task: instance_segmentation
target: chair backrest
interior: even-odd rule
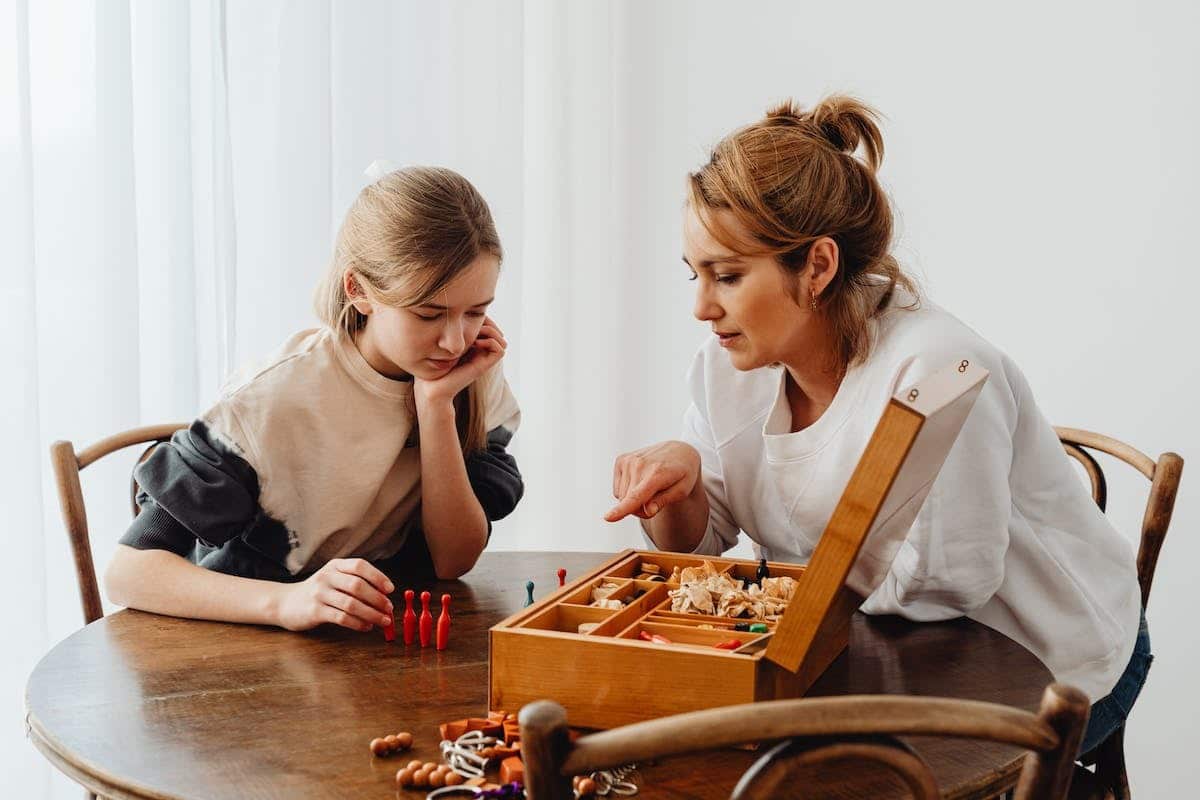
[[[1053,800],[1067,797],[1075,759],[1090,708],[1087,696],[1073,687],[1053,683],[1045,690],[1038,715],[996,704],[951,699],[877,695],[767,701],[680,714],[595,733],[570,742],[565,709],[546,699],[527,705],[519,712],[526,787],[531,800],[569,800],[572,796],[572,776],[631,763],[759,741],[787,740],[767,752],[743,775],[730,796],[736,800],[786,796],[783,781],[798,768],[851,759],[876,762],[898,775],[918,799],[941,797],[928,765],[896,736],[923,735],[978,739],[1015,745],[1028,749],[1014,800]]]
[[[1158,557],[1171,519],[1183,467],[1183,458],[1172,452],[1163,453],[1156,462],[1136,449],[1120,441],[1104,435],[1074,428],[1056,427],[1056,431],[1068,455],[1076,459],[1083,467],[1090,481],[1094,500],[1103,512],[1107,508],[1107,483],[1103,470],[1089,450],[1103,452],[1129,464],[1152,482],[1142,522],[1137,560],[1137,568],[1143,606],[1147,606]]]
[[[81,470],[104,456],[127,447],[147,443],[151,445],[139,459],[139,464],[158,443],[169,439],[174,432],[186,426],[185,422],[142,427],[122,432],[104,439],[77,453],[70,441],[57,441],[52,444],[50,450],[64,524],[70,539],[85,624],[93,622],[104,615],[92,554],[86,512],[79,474]],[[131,487],[133,514],[137,513],[136,495],[137,488],[134,482]]]

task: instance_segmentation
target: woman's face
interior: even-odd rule
[[[410,307],[395,307],[361,298],[355,300],[355,305],[367,315],[367,325],[358,335],[356,343],[363,356],[378,373],[393,378],[414,377],[431,380],[441,377],[450,371],[467,352],[478,336],[488,307],[494,298],[499,272],[499,260],[491,253],[483,253],[427,303]]]
[[[808,309],[808,299],[812,290],[808,268],[797,279],[790,279],[774,256],[741,256],[725,247],[708,230],[690,204],[685,211],[683,230],[684,260],[691,270],[696,283],[695,318],[708,324],[729,354],[734,368],[744,371],[776,363],[791,363],[805,355],[817,326],[816,315]],[[746,242],[746,250],[753,250],[749,235],[727,209],[704,212],[733,236],[735,243]]]

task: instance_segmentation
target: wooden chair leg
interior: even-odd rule
[[[1097,748],[1096,774],[1103,784],[1111,790],[1115,800],[1129,800],[1130,792],[1126,768],[1124,749],[1124,734],[1125,728],[1123,724]]]

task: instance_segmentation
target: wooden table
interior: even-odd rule
[[[454,595],[451,646],[443,652],[385,643],[380,632],[361,634],[328,627],[301,634],[275,629],[184,620],[132,611],[118,612],[78,631],[51,650],[34,669],[27,686],[27,729],[31,741],[56,767],[97,793],[112,798],[397,798],[392,780],[401,760],[437,760],[437,723],[487,712],[487,628],[524,606],[526,580],[536,581],[538,597],[558,583],[554,572],[561,566],[574,576],[609,557],[607,553],[486,553],[463,582],[396,582],[398,586]],[[980,699],[1034,710],[1050,674],[1034,656],[1002,635],[969,620],[923,624],[856,615],[849,651],[837,660],[810,694],[896,693]],[[987,797],[1013,784],[1020,752],[1008,747],[966,741],[922,739],[909,740],[928,761],[950,798]],[[639,779],[644,797],[725,797],[756,754],[730,749],[641,767]],[[803,796],[842,797],[902,796],[883,775],[857,770],[848,775],[821,773],[822,791]],[[371,738],[400,730],[412,731],[417,741],[409,755],[373,760],[366,746]],[[400,798],[421,798],[425,794],[407,790]]]

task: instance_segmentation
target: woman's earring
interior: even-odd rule
[[[817,293],[815,289],[813,289],[810,298],[810,306],[812,311],[817,311],[818,309]]]

